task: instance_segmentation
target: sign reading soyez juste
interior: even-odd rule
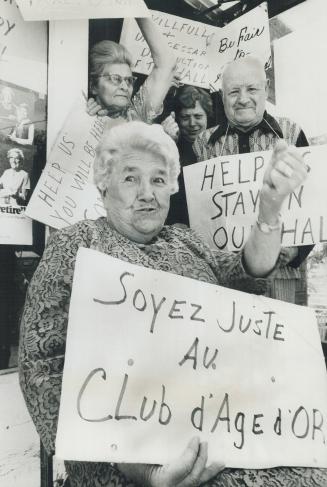
[[[191,227],[201,234],[208,244],[213,248],[237,250],[243,247],[250,232],[252,226],[255,222],[259,207],[259,198],[265,169],[271,157],[272,151],[223,156],[215,158],[185,167],[184,172],[188,209]],[[303,147],[298,149],[299,153],[303,155],[306,163],[310,169],[307,180],[292,193],[286,200],[282,210],[282,246],[298,246],[327,241],[327,194],[324,183],[324,176],[326,169],[327,145]]]
[[[316,321],[313,310],[266,298],[259,297],[168,273],[134,265],[89,249],[80,249],[77,256],[70,310],[61,403],[55,453],[60,457],[73,460],[163,463],[176,459],[192,436],[197,435],[209,442],[209,458],[224,461],[228,467],[259,468],[280,465],[327,466],[326,423],[327,386],[325,368]]]

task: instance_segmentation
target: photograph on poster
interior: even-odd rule
[[[33,241],[32,230],[32,220],[25,215],[26,207],[33,191],[38,175],[38,170],[35,163],[35,159],[37,151],[36,145],[45,144],[45,119],[46,115],[45,96],[27,88],[0,80],[0,199],[1,209],[0,218],[1,222],[0,237],[0,244],[21,245],[32,245]]]
[[[0,282],[0,325],[0,349],[3,367],[20,365],[0,375],[0,390],[10,399],[0,406],[0,482],[9,487],[137,487],[189,487],[199,485],[226,487],[323,487],[327,486],[327,372],[327,200],[324,186],[327,124],[322,101],[326,68],[323,18],[327,13],[326,0],[242,0],[217,2],[212,0],[70,0],[0,1],[0,68],[0,148],[0,206],[2,214],[23,210],[29,219],[47,230],[47,242],[39,266],[28,267],[28,256],[11,245],[0,245],[2,268],[8,270]],[[48,79],[40,69],[48,51]],[[10,305],[2,306],[2,297],[10,292]]]

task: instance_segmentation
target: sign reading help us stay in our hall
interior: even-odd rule
[[[69,460],[143,462],[161,464],[177,458],[191,437],[198,435],[209,443],[209,458],[224,461],[227,467],[261,468],[282,465],[327,467],[326,422],[327,389],[325,368],[317,326],[313,310],[266,298],[260,297],[175,275],[134,265],[89,249],[81,248],[77,255],[70,311],[61,403],[55,455]]]
[[[256,220],[259,208],[259,199],[265,170],[271,158],[272,151],[264,151],[222,156],[187,166],[183,169],[186,189],[188,209],[191,227],[200,234],[209,246],[216,249],[240,250],[244,245]],[[327,195],[324,178],[322,176],[325,172],[327,152],[327,145],[320,145],[301,148],[297,148],[298,153],[302,155],[309,169],[308,177],[302,185],[295,189],[285,201],[281,212],[282,218],[281,242],[283,246],[301,246],[327,241]]]

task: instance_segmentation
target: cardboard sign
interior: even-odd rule
[[[244,245],[251,230],[251,226],[255,223],[259,205],[259,195],[265,170],[271,156],[272,151],[232,155],[219,157],[185,167],[184,172],[188,209],[191,227],[197,231],[212,248],[238,250]],[[286,199],[282,211],[282,246],[298,246],[327,241],[327,196],[324,178],[327,154],[327,145],[299,148],[298,152],[304,156],[306,164],[311,168],[307,180]]]
[[[157,25],[161,32],[163,37],[162,42],[166,42],[173,52],[177,60],[177,72],[180,76],[182,83],[207,88],[209,87],[209,64],[206,54],[206,50],[209,40],[217,29],[209,25],[172,15],[157,11],[152,11],[152,21]],[[120,42],[129,50],[132,55],[134,64],[133,71],[138,73],[149,74],[152,70],[154,64],[151,55],[150,50],[140,31],[135,20],[129,19],[124,21]]]
[[[146,17],[150,16],[149,12],[143,0],[52,0],[16,0],[25,20],[54,20],[77,19],[102,18],[141,17]]]
[[[1,0],[0,27],[0,78],[4,81],[17,84],[28,89],[45,94],[47,91],[47,26],[45,22],[35,22],[28,24],[24,21],[16,4],[13,0],[7,1]],[[28,1],[24,0],[27,5]]]
[[[192,436],[198,435],[209,443],[209,458],[225,462],[227,467],[261,468],[281,465],[327,467],[326,416],[327,393],[326,373],[316,320],[311,309],[252,295],[183,277],[134,265],[89,249],[80,249],[77,257],[70,308],[62,392],[55,455],[68,460],[143,462],[160,464],[177,459]]]
[[[96,154],[95,150],[104,129],[104,119],[89,116],[86,111],[85,102],[78,102],[73,108],[57,138],[55,143],[49,155],[47,163],[40,178],[27,207],[26,214],[32,218],[58,229],[72,224],[86,218],[94,219],[104,215],[105,213],[99,193],[93,183],[93,165]]]
[[[216,33],[209,44],[207,52],[207,59],[209,67],[210,88],[216,91],[220,88],[220,77],[226,65],[233,61],[250,54],[260,58],[267,68],[270,66],[271,60],[270,38],[268,12],[266,2],[238,18],[230,23],[222,29],[216,29]]]
[[[311,137],[315,137],[327,134],[327,113],[321,100],[327,98],[326,71],[325,61],[327,54],[327,46],[325,38],[325,24],[326,12],[321,12],[321,17],[319,21],[312,22],[308,21],[301,29],[274,42],[274,58],[276,77],[276,99],[277,103],[289,117],[301,124],[306,134]],[[301,52],[301,58],[293,54]],[[326,8],[323,1],[321,8]],[[307,90],[312,85],[313,89]],[[307,67],[303,71],[303,66]]]

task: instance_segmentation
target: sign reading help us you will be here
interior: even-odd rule
[[[57,20],[80,19],[105,18],[138,17],[149,17],[150,14],[143,0],[52,0],[16,0],[18,5],[25,20],[29,21],[34,20]]]
[[[96,148],[102,136],[105,122],[101,117],[92,117],[86,113],[85,101],[78,101],[73,107],[66,120],[51,150],[45,167],[29,202],[25,213],[30,217],[52,227],[59,229],[75,223],[86,218],[94,219],[106,215],[99,192],[93,183],[93,166],[96,154]]]
[[[80,249],[77,256],[70,309],[63,382],[55,455],[69,460],[162,463],[174,460],[181,454],[190,438],[196,435],[209,442],[209,458],[225,462],[228,467],[260,468],[281,465],[327,467],[327,430],[326,413],[327,395],[326,374],[317,325],[313,310],[266,298],[255,296],[161,271],[140,267],[90,249]]]
[[[199,233],[212,248],[238,250],[243,247],[255,221],[259,208],[259,197],[265,169],[270,160],[272,151],[265,151],[219,157],[187,166],[183,169],[185,182],[188,209],[191,227]],[[327,154],[327,145],[304,147],[296,149],[303,156],[310,169],[307,180],[293,192],[286,200],[282,209],[282,246],[295,246],[308,245],[320,242],[327,242],[327,196],[324,178]]]

